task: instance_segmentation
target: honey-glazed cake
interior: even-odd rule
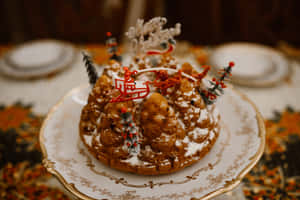
[[[206,105],[200,94],[196,91],[197,86],[197,82],[192,82],[183,77],[178,84],[168,89],[168,93],[164,95],[158,89],[153,87],[146,98],[129,101],[119,102],[110,102],[110,100],[119,95],[119,91],[113,87],[113,79],[111,75],[114,71],[121,70],[121,66],[116,62],[111,62],[111,65],[106,68],[104,73],[96,82],[82,111],[80,123],[80,135],[82,140],[92,154],[100,161],[114,168],[124,171],[147,175],[152,175],[170,173],[188,166],[199,160],[208,153],[213,146],[219,134],[219,116],[217,108],[213,105]],[[122,115],[125,107],[125,113],[131,113],[135,127],[138,136],[139,148],[138,152],[131,153],[122,135],[123,129]],[[193,70],[190,65],[186,63],[182,71],[188,72]],[[152,74],[148,75],[143,74],[139,78],[148,80],[152,78]]]
[[[160,26],[165,23],[164,18],[155,18],[145,24],[141,21],[137,23],[136,29],[130,29],[127,34],[135,43],[135,52],[128,60],[126,66],[120,61],[120,57],[114,53],[112,57],[117,59],[111,59],[99,78],[91,66],[91,60],[85,59],[92,87],[87,103],[82,110],[79,126],[81,139],[92,155],[106,165],[119,170],[144,175],[157,175],[175,172],[201,160],[213,147],[218,137],[220,130],[220,116],[217,108],[214,103],[225,87],[224,81],[227,75],[230,74],[233,63],[224,69],[220,78],[209,81],[212,87],[207,88],[204,78],[210,68],[204,65],[204,70],[200,73],[188,62],[181,64],[172,55],[172,51],[175,46],[173,36],[179,33],[180,25],[163,32],[161,28],[151,28],[151,26]],[[151,50],[163,41],[167,41],[162,45],[165,49]],[[146,43],[145,38],[141,38],[143,34],[148,34],[147,38],[152,43]],[[155,31],[160,32],[156,38]]]

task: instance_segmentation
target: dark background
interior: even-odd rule
[[[182,23],[182,33],[179,39],[188,40],[196,44],[217,44],[232,41],[244,41],[257,42],[272,45],[276,45],[278,41],[283,40],[288,42],[293,45],[300,46],[300,0],[139,0],[144,2],[143,11],[141,17],[147,19],[159,15],[166,16],[171,27],[177,22]],[[130,0],[19,0],[0,0],[0,44],[7,44],[18,43],[33,39],[44,38],[50,38],[61,39],[77,43],[104,42],[106,31],[110,31],[120,39],[125,31],[126,17],[129,13],[129,4],[135,2]]]

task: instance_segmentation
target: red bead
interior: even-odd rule
[[[108,32],[106,33],[107,37],[111,37],[112,36],[111,32]]]
[[[232,67],[236,64],[232,61],[230,63],[229,61],[229,66]]]
[[[122,107],[121,109],[121,113],[126,113],[127,111],[126,107]]]
[[[130,143],[128,141],[127,144],[128,148],[130,145]]]

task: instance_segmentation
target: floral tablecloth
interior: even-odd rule
[[[72,67],[54,76],[36,80],[25,81],[15,80],[0,76],[0,194],[0,199],[71,199],[72,197],[50,174],[46,172],[41,163],[42,157],[38,141],[38,135],[41,124],[48,110],[70,89],[88,81],[79,55]],[[256,89],[252,88],[237,88],[249,96],[256,104],[266,119],[267,139],[265,152],[262,158],[255,168],[244,178],[242,186],[245,197],[250,200],[269,199],[300,199],[300,103],[300,65],[292,62],[294,72],[289,82],[284,82],[273,88]],[[90,45],[86,47],[91,51],[105,52],[102,45]],[[201,54],[197,54],[196,58],[201,62],[206,58]],[[6,51],[9,47],[0,47],[0,54]],[[105,58],[96,58],[98,63],[104,62]]]

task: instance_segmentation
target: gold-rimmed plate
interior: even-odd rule
[[[71,90],[49,113],[43,124],[40,134],[40,142],[44,158],[43,162],[48,171],[55,175],[68,190],[78,197],[84,199],[147,199],[151,200],[178,199],[208,199],[212,197],[231,190],[238,185],[249,170],[257,163],[263,152],[265,141],[265,132],[263,119],[253,104],[243,95],[230,88],[228,88],[224,96],[218,99],[217,106],[221,114],[221,131],[216,143],[212,149],[203,159],[191,166],[172,174],[156,176],[144,176],[121,172],[110,168],[96,160],[87,150],[79,139],[78,125],[82,108],[86,102],[91,87],[83,86]]]
[[[57,40],[49,39],[44,39],[42,40],[36,40],[27,42],[17,46],[12,49],[5,54],[3,56],[0,60],[0,71],[3,75],[15,78],[22,79],[28,79],[37,78],[53,74],[62,70],[70,66],[74,60],[77,54],[77,49],[69,43]]]
[[[215,73],[227,65],[229,61],[235,61],[235,68],[232,73],[232,77],[231,81],[236,84],[244,86],[253,87],[269,87],[277,85],[283,81],[288,79],[291,74],[291,70],[289,64],[289,60],[279,51],[270,47],[258,44],[253,43],[239,42],[235,42],[218,46],[211,51],[211,55],[209,57],[209,62],[213,67]]]

